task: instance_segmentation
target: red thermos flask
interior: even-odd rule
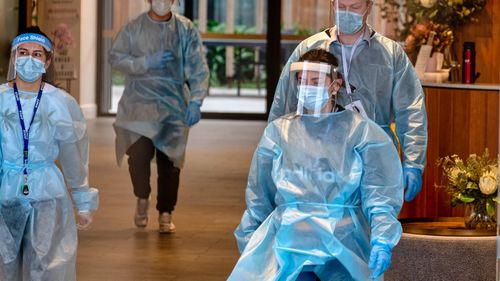
[[[475,43],[473,42],[464,42],[463,51],[462,74],[462,83],[466,84],[470,84],[475,82],[476,77],[475,66]]]

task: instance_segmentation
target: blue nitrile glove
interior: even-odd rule
[[[370,253],[369,264],[368,263],[369,268],[373,270],[371,278],[375,279],[382,275],[389,267],[391,263],[391,259],[392,255],[390,248],[386,245],[381,243],[375,243],[372,248]]]
[[[408,201],[412,201],[421,190],[422,184],[422,172],[420,169],[414,168],[404,168],[403,171],[405,190],[405,200]]]
[[[185,116],[185,120],[186,124],[190,127],[199,122],[201,117],[200,104],[199,104],[196,102],[190,102],[186,111]]]
[[[158,69],[165,68],[167,63],[173,60],[174,58],[173,54],[171,52],[167,51],[159,51],[157,52],[146,56],[145,61],[145,65],[147,69]]]

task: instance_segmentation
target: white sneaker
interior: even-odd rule
[[[149,199],[145,199],[137,198],[136,213],[135,211],[134,221],[136,226],[140,228],[143,228],[147,226],[148,220],[148,213]]]
[[[166,212],[159,214],[159,220],[158,218],[159,224],[159,233],[162,234],[174,233],[175,231],[175,226],[172,221],[172,216],[170,213]]]

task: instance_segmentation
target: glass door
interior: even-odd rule
[[[117,106],[123,92],[124,86],[124,74],[119,71],[112,69],[108,61],[108,53],[112,45],[113,40],[123,26],[136,17],[149,9],[149,3],[145,0],[141,1],[135,0],[103,0],[98,2],[100,6],[99,9],[99,25],[101,33],[98,42],[99,46],[98,77],[99,89],[98,93],[99,107],[99,115],[111,115],[116,114]]]

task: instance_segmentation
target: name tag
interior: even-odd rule
[[[347,109],[358,113],[362,115],[363,117],[368,118],[368,117],[365,110],[363,106],[359,100],[358,100],[351,103],[346,106],[345,105],[345,109]]]

